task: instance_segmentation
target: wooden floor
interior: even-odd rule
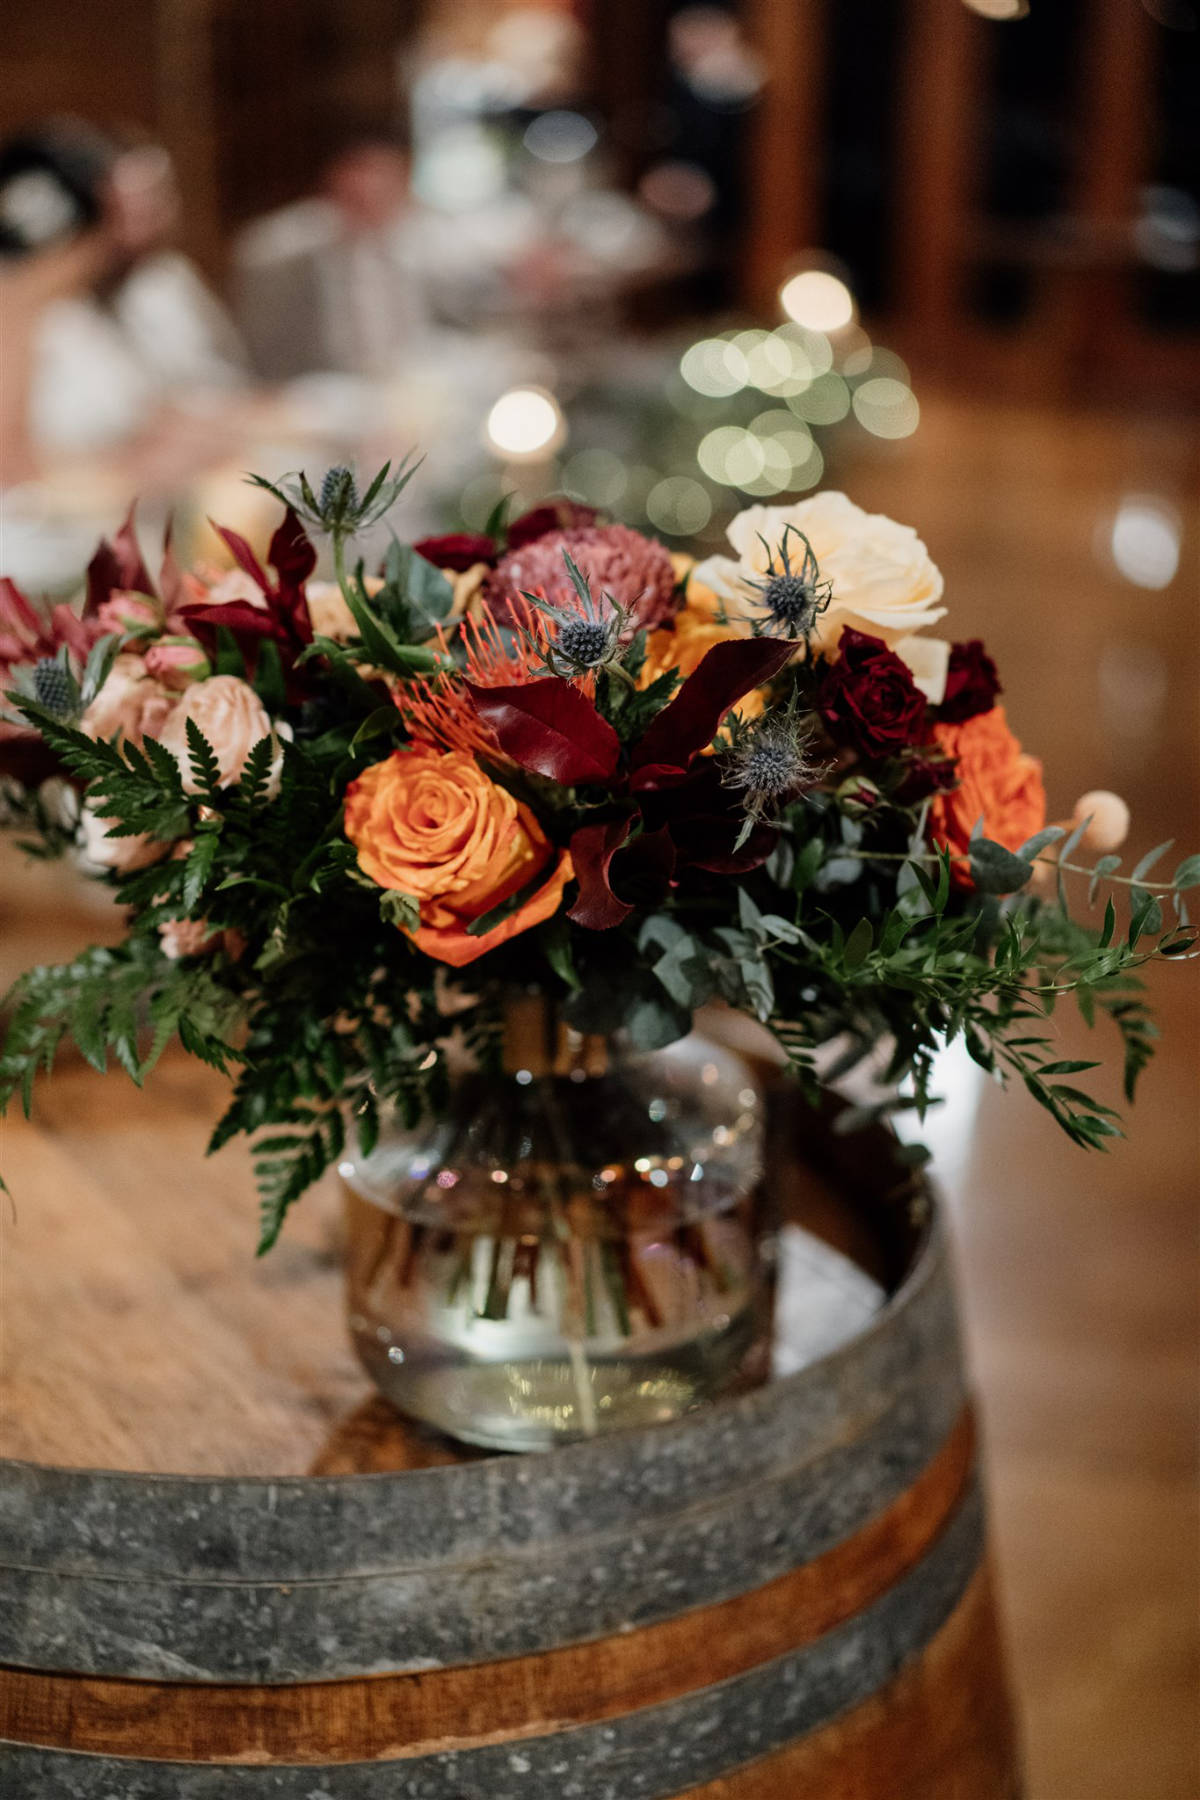
[[[948,1111],[940,1162],[957,1229],[965,1322],[982,1399],[1002,1591],[1028,1749],[1031,1800],[1194,1800],[1200,1789],[1197,1473],[1200,1330],[1197,1181],[1200,1158],[1200,977],[1195,964],[1155,973],[1165,1041],[1132,1120],[1132,1139],[1104,1158],[1075,1151],[1022,1095],[1004,1096],[966,1076]],[[0,1454],[172,1467],[184,1442],[208,1446],[213,1470],[233,1443],[265,1470],[338,1465],[338,1431],[351,1440],[365,1388],[340,1335],[332,1194],[306,1201],[271,1260],[254,1265],[248,1168],[236,1149],[202,1169],[199,1154],[214,1095],[210,1073],[170,1058],[147,1097],[76,1067],[55,1080],[32,1128],[13,1121],[0,1136],[1,1163],[18,1199],[2,1211]],[[1168,427],[928,403],[920,432],[843,475],[859,501],[918,524],[947,578],[953,636],[985,635],[1006,679],[1011,722],[1046,762],[1052,816],[1065,815],[1086,787],[1113,786],[1134,804],[1138,850],[1170,836],[1199,849],[1197,741],[1200,684],[1195,441]],[[85,894],[19,865],[9,850],[0,859],[0,983],[33,958],[60,956],[114,924]],[[1161,592],[1131,586],[1098,555],[1123,494],[1161,495],[1190,516],[1180,575]],[[137,1349],[138,1375],[112,1367],[103,1350],[104,1319],[120,1316]],[[1064,1054],[1086,1053],[1088,1035],[1074,1017],[1062,1019]],[[132,1145],[139,1181],[127,1180]]]

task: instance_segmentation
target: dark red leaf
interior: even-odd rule
[[[183,581],[183,573],[175,554],[173,540],[174,523],[173,515],[169,515],[165,526],[162,558],[159,577],[159,594],[168,617],[176,612],[183,602],[186,591]]]
[[[644,832],[626,842],[634,821],[629,818],[579,828],[571,839],[571,853],[580,892],[567,917],[588,930],[606,930],[620,924],[634,909],[634,904],[622,898],[613,885],[616,881],[625,892],[635,883],[640,903],[656,903],[667,889],[676,864],[675,848],[667,829]]]
[[[236,635],[244,634],[253,638],[278,637],[276,623],[270,611],[264,607],[257,607],[245,599],[217,604],[195,603],[182,608],[182,615],[188,626],[203,640],[215,641],[215,631],[224,626]]]
[[[734,874],[751,870],[763,862],[778,842],[778,829],[765,824],[754,827],[747,840],[735,850],[744,822],[744,810],[735,793],[724,784],[716,758],[698,758],[684,780],[643,790],[639,795],[648,837],[665,828],[670,833],[679,865],[698,867],[717,874]]]
[[[580,691],[565,680],[549,677],[526,684],[487,688],[467,683],[478,716],[494,733],[505,753],[519,766],[566,785],[605,780],[614,773],[620,756],[620,742],[614,730]]]
[[[662,897],[674,874],[677,858],[676,849],[669,830],[664,826],[655,831],[645,830],[620,852],[620,864],[617,875],[622,887],[626,888],[635,881],[641,895],[648,900],[652,897],[656,901]]]
[[[264,592],[269,588],[270,584],[265,572],[247,541],[238,533],[229,528],[221,526],[210,519],[210,524],[225,544],[238,564]]]
[[[83,614],[87,618],[116,591],[131,591],[155,597],[156,590],[142,557],[135,530],[135,503],[114,535],[112,542],[102,539],[87,569],[87,592]]]
[[[737,838],[724,819],[717,817],[709,821],[698,819],[694,821],[688,834],[696,844],[694,852],[689,854],[686,842],[678,846],[680,856],[690,864],[711,873],[730,875],[749,872],[761,866],[773,852],[779,840],[778,828],[765,824],[756,825],[738,849],[732,848]]]
[[[640,767],[633,772],[630,783],[632,789],[637,792],[650,792],[664,789],[677,788],[686,777],[686,770],[670,764],[654,763]]]
[[[135,522],[136,502],[130,506],[129,512],[114,536],[113,545],[120,574],[120,587],[153,596],[155,589],[143,559],[136,535]]]
[[[611,862],[628,837],[632,822],[628,817],[606,823],[581,827],[571,836],[570,851],[580,893],[566,916],[586,929],[605,930],[620,924],[635,909],[613,892],[610,879]]]
[[[312,574],[317,562],[316,552],[294,510],[288,506],[283,520],[272,536],[267,559],[279,576],[281,583],[294,587],[301,587]]]
[[[87,567],[86,576],[86,597],[83,615],[90,616],[122,585],[118,560],[112,545],[106,540],[102,540]]]
[[[655,718],[634,751],[634,768],[686,768],[692,757],[711,742],[726,713],[744,696],[779,673],[795,652],[796,645],[789,640],[761,637],[725,640],[711,647],[672,701]]]
[[[463,573],[479,563],[494,564],[496,559],[496,543],[490,536],[471,533],[453,533],[420,539],[412,547],[418,554],[441,570]]]
[[[594,525],[599,517],[598,509],[563,496],[558,496],[544,502],[521,515],[510,524],[507,535],[507,546],[511,551],[520,548],[553,531],[574,529]]]

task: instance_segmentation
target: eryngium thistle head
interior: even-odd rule
[[[580,617],[568,618],[560,625],[554,647],[562,658],[582,669],[590,669],[598,666],[608,659],[613,649],[613,635],[603,621]]]
[[[832,587],[830,582],[821,578],[818,563],[808,539],[789,523],[777,548],[773,553],[762,539],[767,555],[765,578],[752,584],[758,590],[759,602],[768,615],[768,630],[776,628],[787,638],[807,638],[830,601]]]
[[[771,616],[773,621],[781,626],[788,637],[807,636],[812,629],[821,609],[821,597],[818,587],[803,578],[801,574],[788,572],[771,576],[761,588],[761,602]]]
[[[76,696],[72,679],[60,661],[45,657],[38,660],[33,670],[33,689],[36,700],[46,711],[59,718],[69,718],[74,710]]]
[[[319,498],[319,511],[327,524],[334,524],[353,519],[361,507],[353,470],[340,464],[329,469],[323,478]]]
[[[808,755],[810,735],[790,709],[778,709],[741,733],[727,754],[725,777],[727,784],[740,790],[750,813],[757,817],[781,805],[811,782],[818,772]]]

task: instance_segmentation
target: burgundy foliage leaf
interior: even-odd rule
[[[711,743],[726,713],[746,695],[778,674],[794,654],[796,645],[789,640],[762,637],[726,640],[711,647],[671,702],[655,718],[634,751],[634,766],[640,770],[658,766],[661,770],[686,768],[694,755]]]
[[[111,540],[102,539],[87,569],[86,577],[87,587],[84,616],[92,615],[104,601],[117,591],[131,591],[155,597],[157,591],[142,556],[135,531],[136,501]]]
[[[283,520],[272,536],[268,553],[268,561],[278,574],[280,587],[291,589],[303,586],[315,569],[317,560],[316,552],[294,510],[288,506]]]
[[[221,526],[211,519],[209,523],[224,542],[240,568],[265,592],[270,586],[269,580],[250,545],[240,534],[230,528]]]
[[[181,609],[186,628],[194,633],[211,655],[215,653],[217,632],[223,627],[231,631],[245,659],[248,675],[253,678],[262,641],[269,638],[276,643],[287,678],[290,699],[302,698],[306,686],[303,669],[295,669],[296,660],[314,637],[303,585],[317,563],[315,551],[291,507],[271,539],[268,556],[277,578],[273,584],[247,543],[235,532],[215,526],[241,567],[262,591],[265,605],[259,607],[244,599],[214,604],[202,602]]]
[[[505,753],[519,766],[567,786],[609,779],[617,768],[621,744],[614,730],[580,691],[565,680],[549,677],[526,684],[487,688],[467,683],[478,716],[494,733]]]
[[[415,552],[441,570],[463,573],[482,562],[492,566],[496,561],[497,547],[493,538],[482,534],[464,533],[453,533],[420,539],[413,546]]]
[[[648,834],[664,828],[670,834],[678,863],[721,874],[743,873],[759,867],[778,842],[778,829],[766,824],[755,826],[747,839],[735,849],[744,823],[744,811],[736,793],[723,782],[719,766],[713,758],[699,759],[685,779],[672,786],[643,791],[639,797]]]
[[[571,853],[580,892],[567,917],[588,930],[607,930],[621,923],[634,909],[634,904],[622,898],[614,883],[626,891],[636,884],[640,904],[654,904],[665,892],[675,869],[676,851],[668,831],[664,828],[629,838],[633,821],[626,818],[579,828],[571,839]]]
[[[574,922],[589,930],[605,930],[620,924],[634,909],[631,904],[620,899],[613,891],[610,878],[612,860],[628,837],[632,822],[628,817],[605,823],[580,827],[572,836],[570,850],[579,893],[567,916]]]
[[[594,525],[599,517],[598,509],[562,496],[544,502],[524,513],[510,524],[507,535],[507,545],[510,550],[520,548],[553,531],[568,530]]]

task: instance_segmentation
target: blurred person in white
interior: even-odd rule
[[[25,131],[0,148],[0,298],[5,324],[5,399],[0,405],[0,485],[29,480],[63,459],[101,456],[145,446],[153,461],[195,430],[187,421],[213,411],[207,396],[233,393],[246,382],[245,361],[233,323],[192,263],[173,245],[182,207],[168,152],[153,144],[125,146],[79,121],[64,119]]]
[[[270,381],[284,381],[316,371],[332,371],[368,379],[390,376],[418,350],[428,331],[430,312],[420,244],[420,226],[411,201],[409,156],[399,143],[382,137],[354,141],[330,160],[320,179],[317,192],[250,223],[234,246],[237,315],[258,376]]]

